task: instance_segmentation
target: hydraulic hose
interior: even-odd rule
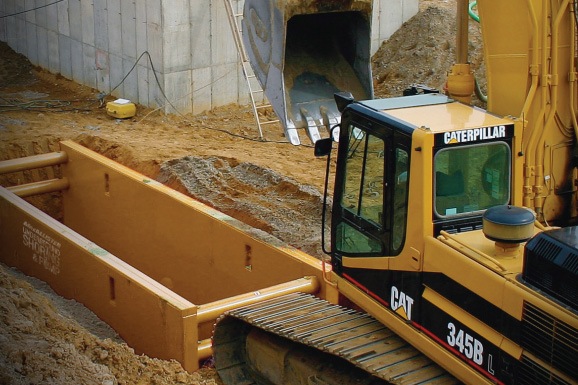
[[[479,17],[473,10],[474,7],[477,6],[477,1],[473,1],[469,3],[468,12],[471,18],[475,21],[479,23],[480,23],[480,19]]]
[[[477,98],[481,101],[485,103],[487,103],[488,100],[487,95],[483,94],[483,92],[476,78],[474,78],[475,86],[475,94]],[[480,23],[480,18],[473,10],[473,8],[477,6],[477,1],[471,1],[469,4],[468,9],[468,13],[470,17],[471,18],[478,23]]]
[[[531,0],[527,0],[528,8],[530,14],[534,35],[532,42],[532,52],[530,65],[531,85],[529,90],[520,116],[523,121],[526,117],[535,99],[538,88],[540,72],[539,38],[538,33],[539,29],[539,25],[535,10]],[[531,207],[531,203],[532,189],[530,184],[531,174],[530,170],[533,165],[530,161],[533,155],[529,149],[533,139],[532,138],[538,130],[536,123],[531,129],[529,133],[529,138],[523,149],[526,155],[524,167],[523,198],[523,204],[527,207]],[[545,113],[543,102],[537,116],[540,118],[535,120],[539,122]],[[540,91],[540,96],[544,98],[543,86]],[[524,137],[528,134],[525,132]]]
[[[551,42],[551,56],[550,60],[551,66],[551,108],[546,119],[545,127],[549,127],[553,125],[557,111],[557,107],[559,96],[558,92],[559,78],[558,68],[559,54],[559,48],[560,26],[563,17],[566,13],[566,10],[569,6],[571,0],[563,0],[557,13],[553,21],[551,29],[552,33]],[[543,215],[544,198],[543,191],[545,182],[544,147],[545,140],[544,138],[546,130],[541,130],[538,137],[538,144],[535,149],[536,153],[536,172],[534,188],[536,192],[534,196],[534,206],[536,213]]]
[[[488,99],[487,95],[483,94],[483,92],[476,78],[474,78],[475,84],[475,93],[478,99],[483,102],[486,103],[487,103]]]
[[[576,84],[577,80],[575,74],[571,78],[570,106],[571,112],[572,124],[574,131],[574,138],[578,140],[578,122],[576,117],[575,98],[576,88]],[[574,68],[574,58],[576,54],[576,35],[574,32],[571,36],[571,42],[570,46],[574,51],[572,55],[570,55],[570,68]],[[578,18],[577,13],[578,9],[578,1],[575,0],[573,6],[571,10],[574,14],[574,17],[571,22],[572,30],[575,31],[578,23]]]
[[[549,86],[547,70],[550,51],[545,47],[549,47],[548,40],[549,36],[547,32],[550,26],[549,22],[549,18],[542,16],[541,41],[542,47],[540,55],[541,80],[540,89],[540,109],[535,120],[536,124],[530,131],[528,140],[525,149],[526,154],[524,180],[524,207],[534,208],[535,201],[537,180],[536,176],[539,166],[538,149],[537,151],[539,134],[546,126],[547,116],[546,118],[547,106],[548,86]],[[542,3],[542,15],[548,15],[549,9],[547,0]]]

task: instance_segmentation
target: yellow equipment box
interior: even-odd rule
[[[112,102],[108,102],[106,106],[107,114],[113,117],[121,119],[133,117],[136,113],[136,105],[129,100],[125,99],[118,99]]]

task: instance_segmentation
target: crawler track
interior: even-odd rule
[[[364,375],[372,377],[357,383],[371,384],[388,382],[394,384],[458,384],[457,380],[440,367],[369,315],[330,304],[311,295],[295,293],[231,311],[219,319],[215,328],[214,345],[217,370],[227,384],[269,384],[278,382],[270,379],[264,380],[260,370],[264,367],[271,371],[277,359],[283,361],[278,367],[288,367],[287,355],[277,353],[284,350],[314,348],[313,355],[317,356],[338,357],[359,368]],[[262,331],[283,338],[284,343],[267,350],[252,347],[249,335],[259,328],[258,340],[267,340],[263,344],[271,346],[270,337],[264,338]],[[316,384],[348,383],[322,378],[328,370],[318,361],[311,366],[317,366],[322,373],[307,375],[307,383]],[[262,360],[250,358],[260,354],[273,356],[270,362],[253,363]],[[273,378],[284,382],[288,381],[284,374],[272,374]],[[304,359],[300,351],[298,361],[311,361],[311,355]],[[335,366],[350,365],[342,361]],[[287,344],[291,344],[291,348],[286,348]]]

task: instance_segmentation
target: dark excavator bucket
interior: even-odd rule
[[[300,142],[298,130],[304,129],[313,143],[320,139],[319,127],[329,129],[339,121],[339,114],[334,99],[334,93],[341,91],[351,92],[357,101],[373,97],[370,55],[372,0],[246,0],[244,5],[243,26],[243,42],[252,67],[273,109],[283,125],[287,139],[297,146]]]

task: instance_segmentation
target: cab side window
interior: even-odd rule
[[[347,150],[347,159],[344,166],[343,192],[340,198],[339,214],[333,218],[336,222],[335,245],[338,252],[351,256],[358,255],[373,256],[396,255],[400,252],[404,242],[407,218],[407,204],[409,176],[409,156],[405,149],[394,147],[390,139],[384,139],[350,125]]]
[[[345,220],[337,224],[336,245],[339,251],[346,254],[377,253],[382,253],[382,243],[377,235],[383,230],[384,178],[384,165],[385,143],[382,139],[366,133],[355,127],[351,126],[349,130],[349,142],[347,159],[345,167],[345,175],[341,205]],[[360,227],[370,228],[375,236],[359,230]]]

